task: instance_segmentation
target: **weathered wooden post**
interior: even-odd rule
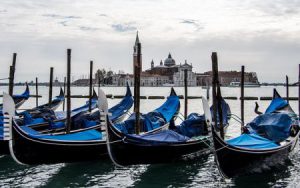
[[[102,86],[101,85],[101,79],[99,75],[98,77],[98,87]]]
[[[54,68],[52,67],[50,67],[50,72],[49,87],[49,98],[48,102],[50,105],[52,100],[53,86],[53,72]]]
[[[13,53],[13,57],[12,66],[10,66],[9,81],[9,95],[11,95],[12,97],[13,93],[14,81],[15,73],[16,61],[17,53]]]
[[[65,93],[63,94],[66,95],[66,77],[64,77],[63,91]],[[65,100],[66,102],[65,96],[64,96],[63,106],[63,111],[65,111]]]
[[[141,65],[141,44],[138,39],[138,35],[137,34],[136,44],[135,42],[134,59],[134,103],[135,121],[135,133],[138,134],[140,133],[140,83]]]
[[[245,70],[245,66],[242,66],[241,69],[241,84],[240,82],[241,94],[240,100],[241,102],[241,125],[243,131],[244,123],[244,78]]]
[[[38,77],[36,77],[36,81],[35,85],[36,91],[36,107],[38,107],[38,94],[39,96],[38,87]]]
[[[90,113],[92,109],[91,106],[92,100],[91,102],[92,98],[92,91],[93,93],[92,88],[93,81],[92,83],[93,79],[93,61],[90,61],[90,71],[89,86],[89,111]]]
[[[286,76],[286,98],[288,104],[289,102],[289,78],[290,77]]]
[[[185,94],[184,98],[184,102],[185,106],[184,111],[184,118],[187,119],[188,107],[188,97],[187,82],[187,69],[184,69],[184,96]]]
[[[9,75],[9,95],[12,96],[13,94],[13,88],[14,84],[13,77],[13,66],[10,66]]]
[[[71,128],[71,97],[70,99],[71,93],[71,85],[70,87],[71,83],[71,49],[67,49],[67,122],[66,120],[67,130],[66,128],[67,133],[69,133]]]
[[[212,61],[212,70],[213,74],[212,87],[213,107],[213,114],[214,122],[214,126],[217,127],[218,123],[218,117],[217,112],[219,115],[219,119],[222,120],[221,108],[220,110],[219,107],[221,106],[221,102],[220,99],[218,100],[216,91],[217,87],[221,87],[220,86],[218,75],[218,62],[217,53],[215,52],[213,52],[211,57]],[[223,122],[219,120],[220,126],[219,125],[220,131],[220,135],[223,140],[224,138],[224,133]],[[220,95],[220,91],[219,94],[217,95]],[[221,88],[217,89],[220,90],[220,89]],[[220,115],[221,113],[221,117]]]

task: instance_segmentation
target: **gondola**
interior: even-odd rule
[[[17,113],[18,116],[25,118],[30,116],[30,118],[35,119],[36,122],[39,122],[44,121],[43,116],[50,111],[56,110],[61,104],[64,100],[64,94],[62,90],[61,88],[59,96],[55,97],[50,104],[47,104],[41,105],[32,109],[23,111],[24,112]],[[7,154],[9,154],[8,145],[8,141],[2,140],[4,139],[3,126],[3,116],[1,116],[0,123],[0,155]]]
[[[26,87],[25,91],[21,94],[15,95],[13,95],[13,99],[15,103],[17,109],[18,108],[25,102],[25,101],[29,99],[30,95],[30,92],[28,84],[26,82]],[[0,104],[0,111],[2,108],[3,104]]]
[[[65,162],[74,162],[95,160],[104,157],[108,157],[107,155],[106,138],[104,130],[101,128],[105,125],[103,123],[97,126],[94,126],[93,129],[73,130],[69,133],[51,134],[41,134],[38,132],[25,126],[18,126],[18,119],[13,118],[11,114],[13,114],[14,110],[6,110],[6,117],[12,121],[7,121],[6,127],[11,134],[8,136],[10,153],[15,161],[21,164],[49,164]],[[105,121],[106,114],[108,113],[106,96],[103,91],[99,88],[99,95],[98,106],[101,116],[100,122]],[[13,104],[8,95],[5,95],[6,103],[4,104],[10,103],[9,107],[12,108]],[[166,107],[164,110],[168,110]]]
[[[211,117],[194,113],[193,113],[189,115],[187,119],[178,126],[169,126],[170,129],[166,129],[149,133],[139,135],[133,134],[126,134],[117,129],[115,125],[111,121],[107,120],[107,145],[110,158],[117,166],[122,166],[140,164],[145,164],[168,163],[179,160],[193,158],[204,155],[210,152],[211,143],[210,139],[211,139],[206,121],[211,121]],[[228,126],[228,115],[230,111],[229,105],[223,100],[222,102],[223,112],[223,124]],[[203,103],[208,111],[210,111],[206,100],[202,97]]]
[[[54,98],[50,103],[45,103],[47,104],[40,105],[30,110],[26,110],[29,112],[39,111],[43,109],[49,109],[55,111],[63,102],[65,98],[64,93],[62,88],[60,88],[60,92],[59,95]]]
[[[299,134],[299,128],[297,116],[288,103],[283,99],[280,96],[276,90],[274,90],[273,100],[265,112],[265,113],[258,116],[251,122],[246,125],[243,129],[243,133],[239,136],[228,140],[223,140],[215,130],[214,126],[212,126],[212,130],[214,146],[214,152],[217,165],[221,175],[225,178],[230,178],[255,172],[259,169],[262,170],[263,166],[271,167],[281,163],[288,158],[289,155],[298,144]]]
[[[95,126],[99,125],[100,113],[97,107],[98,96],[94,90],[91,100],[91,104],[92,110],[90,113],[88,110],[90,100],[89,99],[85,105],[75,109],[71,111],[71,116],[72,122],[71,129],[76,130],[81,130],[85,128],[87,129],[91,129]],[[48,118],[41,117],[36,119],[29,117],[24,118],[21,124],[29,127],[41,133],[52,133],[59,134],[59,132],[65,132],[65,111],[61,116],[61,112],[56,112],[53,118],[48,121],[44,120]],[[133,104],[133,99],[129,85],[127,85],[126,93],[122,100],[117,104],[109,109],[108,111],[110,115],[110,120],[114,122],[119,122],[123,120],[128,114]],[[50,115],[46,113],[45,115]]]

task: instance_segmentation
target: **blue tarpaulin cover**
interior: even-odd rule
[[[271,113],[276,112],[276,111],[281,109],[287,106],[288,106],[288,104],[284,99],[280,98],[276,98],[272,100],[271,103],[265,112],[266,113]]]
[[[157,112],[148,112],[150,113],[140,115],[140,119],[141,129],[142,132],[147,132],[157,128],[166,124],[168,122],[166,122],[161,114]],[[135,113],[133,113],[126,121],[116,124],[115,123],[115,127],[123,133],[128,134],[133,134],[135,130],[134,125],[135,127]]]
[[[141,126],[141,131],[143,132],[147,132],[157,128],[164,125],[170,121],[176,113],[180,105],[179,97],[176,95],[171,95],[164,104],[155,110],[146,114],[141,114],[140,118]],[[135,113],[134,113],[125,121],[114,125],[117,129],[123,133],[128,134],[133,134],[135,130],[134,128],[135,122]]]
[[[242,134],[240,136],[226,141],[228,144],[237,147],[253,149],[269,149],[278,147],[279,145],[274,142],[270,140],[260,136],[256,134]]]
[[[223,98],[222,97],[221,103],[222,115],[223,121],[223,125],[227,125],[229,120],[228,114],[229,116],[231,113],[230,107],[229,106]],[[214,114],[213,110],[213,106],[211,106],[210,110],[212,115],[213,114]],[[217,113],[217,122],[219,122],[219,117],[219,113]],[[219,123],[217,124],[219,127]],[[212,117],[213,119],[213,116]]]
[[[189,115],[186,120],[181,123],[180,125],[175,127],[175,131],[181,134],[191,138],[191,137],[205,135],[208,133],[207,127],[205,122],[205,118],[204,115],[200,115],[196,113],[193,113]]]
[[[111,112],[110,120],[113,121],[117,120],[118,118],[124,114],[124,110],[126,112],[127,110],[131,108],[133,104],[133,100],[132,96],[126,96],[121,102],[108,110],[109,112],[110,114]]]
[[[34,138],[47,139],[52,140],[71,141],[76,141],[95,140],[101,140],[102,138],[102,133],[96,130],[88,130],[75,133],[73,133],[62,135],[44,135],[28,127],[24,126],[22,126],[21,129],[27,133],[29,135]]]
[[[252,133],[255,133],[259,135],[269,139],[276,142],[280,142],[284,140],[289,137],[290,133],[290,128],[292,124],[292,120],[290,116],[288,114],[282,113],[273,113],[271,114],[264,114],[257,117],[251,122],[247,125],[248,130]]]
[[[132,107],[134,100],[133,102],[133,98],[129,86],[127,82],[127,90],[125,96],[120,103],[119,103],[108,110],[111,114],[110,119],[112,122],[116,121],[116,120]]]
[[[163,115],[164,119],[168,122],[172,119],[174,115],[177,111],[180,105],[179,97],[176,95],[173,95],[169,96],[166,102],[160,107],[153,111],[158,112]]]
[[[143,140],[149,141],[160,142],[186,142],[190,138],[182,135],[181,135],[174,131],[170,130],[163,130],[156,133],[152,133],[143,135],[129,135],[132,137],[139,138]]]

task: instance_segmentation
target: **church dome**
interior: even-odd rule
[[[167,59],[165,59],[164,64],[166,66],[174,66],[176,64],[174,59],[172,57],[170,53],[169,54]]]

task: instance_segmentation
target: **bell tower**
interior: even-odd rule
[[[138,58],[137,60],[138,56],[138,45],[142,46],[141,45],[141,44],[139,40],[138,32],[137,31],[135,44],[134,46],[133,61],[133,71],[135,70],[134,68],[135,64],[138,64]],[[140,66],[139,64],[140,68],[140,74],[142,71],[142,54],[140,57]],[[141,52],[141,49],[140,50]],[[135,72],[134,73],[135,75]]]
[[[155,68],[154,67],[154,62],[152,58],[151,65],[151,69]]]

